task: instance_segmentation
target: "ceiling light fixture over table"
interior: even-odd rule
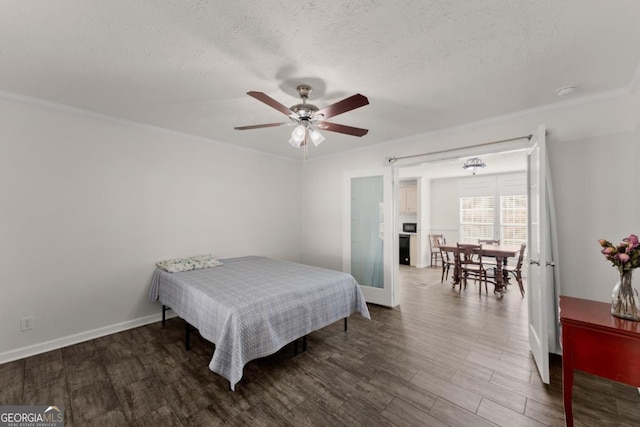
[[[317,146],[326,139],[318,130],[323,130],[361,137],[367,134],[369,130],[328,122],[324,120],[369,104],[367,97],[357,94],[321,109],[314,105],[306,102],[312,89],[309,85],[299,85],[296,89],[303,102],[288,108],[264,93],[252,91],[246,93],[286,115],[290,118],[291,122],[274,123],[236,127],[235,130],[243,130],[290,125],[297,125],[292,132],[288,143],[297,148],[305,146],[309,139]]]
[[[479,157],[473,157],[469,159],[463,164],[462,168],[466,170],[470,170],[471,171],[473,175],[475,175],[477,170],[478,170],[487,166],[486,165]]]

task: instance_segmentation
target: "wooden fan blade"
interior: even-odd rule
[[[253,91],[249,91],[247,94],[264,103],[279,111],[288,116],[294,113],[290,109],[269,96],[264,93],[260,92]]]
[[[327,122],[320,122],[317,126],[319,130],[324,130],[346,134],[354,136],[362,137],[368,133],[368,129],[358,128],[339,124]]]
[[[236,127],[233,129],[240,130],[246,130],[262,128],[275,127],[281,126],[288,125],[292,124],[292,122],[284,122],[280,123],[273,123],[265,124],[253,125]]]
[[[325,118],[329,118],[349,111],[369,104],[368,98],[365,95],[357,94],[350,97],[344,99],[338,102],[323,108],[316,112],[315,116],[322,114]]]

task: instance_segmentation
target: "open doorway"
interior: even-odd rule
[[[429,239],[430,234],[442,235],[447,242],[473,243],[480,239],[491,239],[514,245],[527,242],[526,206],[527,200],[526,172],[527,168],[527,152],[521,149],[485,154],[422,162],[422,163],[398,167],[399,185],[399,192],[412,186],[416,189],[417,208],[411,213],[405,212],[400,206],[398,221],[402,234],[407,218],[416,223],[415,247],[411,247],[411,252],[417,259],[410,264],[420,268],[431,267],[438,258],[432,255],[432,246]],[[485,167],[472,171],[463,167],[468,158],[480,158]]]
[[[432,154],[445,154],[446,158],[432,158],[420,164],[405,165],[397,170],[399,179],[415,179],[418,183],[418,230],[422,267],[426,266],[426,242],[436,228],[447,229],[458,243],[463,241],[479,243],[484,237],[505,240],[519,239],[523,249],[525,244],[531,244],[532,258],[526,265],[535,264],[530,270],[531,291],[528,301],[530,348],[540,372],[542,382],[549,383],[549,367],[548,358],[551,341],[556,341],[557,290],[554,285],[556,272],[553,254],[557,252],[552,231],[554,227],[553,196],[546,157],[546,128],[541,124],[536,134],[528,137],[530,143],[523,147],[477,153],[487,158],[502,159],[507,158],[505,162],[496,161],[495,174],[484,174],[486,163],[466,150],[447,150]],[[495,283],[496,289],[502,294],[504,286],[500,260],[523,252],[516,250],[503,251],[498,242],[498,247],[477,247],[478,252],[493,250],[496,258]],[[471,177],[460,177],[453,167],[461,161],[467,162],[459,166],[466,171],[469,164],[475,166]],[[514,211],[526,211],[524,218],[525,225],[506,221],[505,217],[514,217]],[[438,225],[435,220],[443,212],[447,212],[445,225]],[[438,195],[436,179],[445,179],[446,184]],[[518,200],[529,207],[525,209],[515,209]],[[460,250],[460,246],[453,246],[446,249],[456,253]],[[430,157],[426,154],[409,156],[403,158]],[[484,143],[477,146],[488,146],[496,143]],[[499,207],[496,213],[496,200],[499,200]],[[456,272],[460,270],[456,261]],[[439,208],[445,202],[445,208]]]

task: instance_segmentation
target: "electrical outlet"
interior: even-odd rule
[[[33,329],[34,324],[34,317],[32,316],[27,316],[29,317],[24,317],[20,319],[20,329],[21,331],[25,331]]]

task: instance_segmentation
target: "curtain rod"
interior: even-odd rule
[[[490,145],[501,143],[514,141],[524,139],[532,140],[530,139],[534,136],[530,133],[529,135],[500,140],[477,144],[470,146],[431,152],[427,153],[418,154],[396,157],[392,157],[388,159],[388,163],[393,163],[399,160],[410,158],[420,157],[429,155],[446,153],[448,152],[457,151],[461,149],[474,148]]]

